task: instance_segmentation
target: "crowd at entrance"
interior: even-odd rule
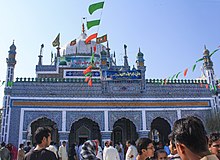
[[[105,142],[104,149],[100,145],[99,140],[88,140],[80,145],[72,144],[67,152],[67,142],[63,141],[61,145],[58,148],[51,140],[51,130],[46,127],[38,127],[35,133],[35,139],[36,145],[31,146],[29,141],[25,147],[24,144],[20,144],[18,149],[10,143],[6,145],[3,141],[1,144],[0,149],[0,160],[70,160],[182,160],[216,160],[220,159],[220,133],[214,133],[210,134],[208,140],[205,128],[201,120],[196,117],[191,116],[189,117],[180,119],[175,122],[172,131],[167,138],[170,141],[164,145],[162,142],[156,143],[151,139],[147,137],[141,137],[136,140],[136,142],[128,140],[127,139],[125,147],[122,143],[118,142],[114,144],[111,140]]]

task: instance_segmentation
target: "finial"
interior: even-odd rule
[[[84,22],[82,25],[82,33],[86,33],[85,32]]]
[[[107,40],[107,48],[109,48],[109,44]]]
[[[14,43],[15,39],[14,41],[13,39],[13,45]]]
[[[127,52],[126,51],[127,46],[128,45],[124,44],[125,56],[127,56]]]
[[[204,49],[206,50],[206,45],[204,45]]]
[[[139,49],[139,54],[141,51],[140,50],[140,46]]]

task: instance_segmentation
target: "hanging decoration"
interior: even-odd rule
[[[85,82],[89,83],[88,84],[88,86],[92,87],[92,68],[94,65],[94,54],[96,51],[96,46],[93,47],[93,51],[90,61],[90,65],[83,71],[83,75],[84,74],[86,78],[85,77]]]
[[[176,73],[178,74],[173,74],[175,75],[168,77],[170,78],[164,78],[166,79],[162,80],[161,85],[163,85],[167,84],[167,82],[165,83],[164,84],[165,80],[172,80],[177,79],[182,72],[181,70],[180,72]],[[204,60],[204,57],[203,57],[199,59],[198,59],[194,65],[192,67],[192,72],[194,72],[198,62],[200,62]],[[216,86],[209,86],[207,83],[206,88],[211,90],[211,89],[213,90],[214,88],[214,91],[217,91],[217,87]],[[218,48],[213,51],[209,56],[210,57],[214,55],[220,48],[220,46],[218,46]],[[186,77],[186,76],[188,72],[189,68],[186,68],[183,72],[184,77]],[[203,84],[200,84],[200,87],[203,87]],[[220,88],[220,84],[218,87],[219,88]]]

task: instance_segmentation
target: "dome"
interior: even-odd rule
[[[14,40],[13,43],[10,47],[10,51],[9,52],[13,54],[17,54],[16,53],[15,49],[16,51],[16,46],[14,44]]]
[[[140,51],[140,47],[139,50],[137,57],[138,56],[139,57],[143,57],[145,55]]]
[[[83,54],[81,55],[90,54],[91,54],[91,48],[94,49],[92,48],[96,45],[96,50],[95,54],[98,54],[99,55],[102,50],[105,50],[106,52],[106,47],[104,45],[100,44],[96,44],[97,43],[94,41],[92,41],[88,44],[85,43],[86,37],[87,39],[87,35],[86,33],[82,33],[80,37],[77,39],[76,40],[76,44],[74,45],[70,45],[70,43],[67,44],[65,48],[64,46],[64,54],[67,55],[72,55],[77,53],[77,55]]]

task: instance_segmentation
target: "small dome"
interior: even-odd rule
[[[139,57],[143,57],[145,55],[140,51],[140,47],[139,50],[137,57],[138,56]]]
[[[14,40],[13,43],[10,47],[10,51],[8,52],[13,53],[15,54],[16,52],[16,46],[14,44]]]
[[[65,54],[68,55],[79,54],[77,55],[84,54],[82,55],[87,54],[91,54],[91,48],[94,49],[92,48],[96,45],[96,50],[95,54],[98,54],[99,55],[102,50],[105,50],[106,52],[106,47],[104,45],[100,44],[95,44],[97,43],[94,41],[92,41],[88,44],[85,43],[86,37],[87,39],[87,35],[86,33],[82,33],[80,37],[77,39],[76,40],[76,44],[72,45],[70,45],[70,43],[67,44],[64,50],[65,50]]]

